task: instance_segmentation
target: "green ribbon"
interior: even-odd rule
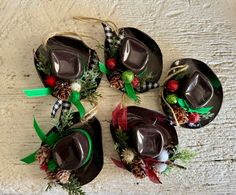
[[[50,95],[52,93],[52,89],[50,88],[37,88],[33,89],[29,89],[23,90],[23,91],[27,97],[40,97]]]
[[[43,143],[44,143],[50,146],[54,145],[59,139],[60,138],[59,135],[54,132],[49,133],[49,134],[47,137],[41,128],[39,126],[35,118],[34,119],[33,125],[36,133]],[[34,152],[20,160],[28,164],[33,163],[36,159],[36,157],[37,151]]]
[[[70,96],[69,99],[69,101],[73,103],[77,108],[80,114],[81,118],[83,118],[85,114],[85,109],[81,102],[80,101],[80,93],[75,91],[73,91]]]
[[[82,132],[80,133],[84,134],[87,139],[89,143],[88,155],[87,156],[85,160],[82,164],[82,166],[88,162],[91,157],[92,153],[92,147],[93,149],[92,141],[90,136],[85,130],[81,129],[72,129],[72,131],[77,132]]]
[[[33,152],[35,153],[32,153],[29,155],[21,159],[21,161],[26,163],[29,164],[33,163],[36,159],[36,157],[37,151]]]
[[[107,75],[111,73],[110,72],[108,68],[107,68],[105,64],[99,61],[99,70],[103,73]]]
[[[48,164],[48,170],[53,172],[54,171],[56,170],[58,166],[56,162],[52,159],[50,161],[49,159],[47,166]]]
[[[186,100],[179,98],[177,98],[178,103],[180,106],[181,107],[188,112],[192,113],[195,112],[201,114],[206,114],[214,107],[210,107],[198,108],[194,109],[190,107]]]
[[[129,97],[133,100],[136,101],[138,100],[138,97],[137,97],[133,87],[132,84],[127,82],[126,84],[125,82],[125,89],[128,96]]]
[[[36,132],[38,136],[41,140],[43,143],[45,140],[45,138],[46,136],[42,129],[40,128],[34,116],[34,120],[33,125]]]

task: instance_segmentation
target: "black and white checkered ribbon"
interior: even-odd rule
[[[90,50],[90,53],[89,66],[91,68],[98,65],[99,60],[97,54],[94,50]]]
[[[68,101],[64,101],[60,99],[57,99],[52,108],[51,115],[52,118],[55,118],[57,112],[60,108],[61,107],[62,107],[61,111],[62,113],[65,112],[69,111],[71,107],[71,103]]]
[[[136,89],[140,92],[144,92],[147,91],[151,89],[158,88],[159,87],[159,83],[157,82],[150,82],[144,81],[146,82],[142,82],[144,83]]]
[[[111,27],[105,23],[102,23],[104,30],[106,38],[106,40],[108,43],[112,43],[112,37],[117,35],[113,32],[113,31]]]
[[[114,36],[116,39],[116,45],[120,45],[121,42],[124,38],[124,31],[123,29],[119,30],[118,34],[115,33],[110,26],[105,23],[102,23],[104,30],[106,39],[108,43],[112,43],[113,39]]]

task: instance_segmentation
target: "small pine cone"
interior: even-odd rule
[[[71,89],[70,83],[62,81],[56,81],[55,87],[54,87],[53,91],[53,95],[59,99],[63,100],[67,100],[68,99],[70,95],[72,90]]]
[[[57,182],[56,172],[52,172],[48,171],[45,173],[47,174],[46,179],[50,180],[48,181],[55,183],[53,182]]]
[[[40,166],[46,164],[47,164],[48,161],[51,155],[51,151],[48,147],[44,146],[41,146],[37,153],[37,154],[36,158],[40,165]]]
[[[183,124],[187,122],[188,120],[186,111],[182,108],[180,107],[174,107],[173,109],[179,124]]]
[[[62,183],[63,184],[68,183],[71,173],[70,171],[66,170],[61,170],[57,172],[56,175],[57,182]]]
[[[110,86],[117,89],[123,89],[124,87],[124,82],[121,78],[121,76],[119,72],[115,72],[115,74],[114,72],[110,78]]]
[[[145,166],[143,161],[139,159],[135,159],[137,160],[134,160],[130,167],[130,169],[133,174],[136,178],[140,178],[141,179],[145,177],[146,175],[144,168],[144,166]]]

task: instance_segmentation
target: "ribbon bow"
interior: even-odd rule
[[[60,99],[57,99],[52,108],[51,115],[52,118],[55,118],[55,116],[60,107],[62,107],[62,112],[65,112],[71,109],[71,103],[73,103],[77,108],[80,114],[81,118],[83,118],[85,114],[85,109],[81,103],[80,100],[80,93],[78,92],[73,91],[70,96],[69,99],[69,101],[64,101]],[[24,90],[24,94],[25,93],[27,97],[40,97],[49,95],[52,93],[52,89],[50,88],[37,88],[35,89],[28,89]]]

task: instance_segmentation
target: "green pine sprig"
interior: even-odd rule
[[[127,142],[129,139],[129,138],[126,132],[125,133],[122,129],[118,129],[115,131],[117,142],[120,144],[117,144],[118,148],[120,149],[127,148],[128,146]]]
[[[102,95],[95,91],[98,85],[97,83],[97,79],[101,76],[101,74],[98,68],[99,67],[94,67],[90,70],[87,70],[84,74],[79,81],[79,82],[81,86],[81,90],[80,92],[82,96],[87,98],[90,103],[92,104],[97,101],[98,98]]]
[[[82,189],[80,183],[79,184],[77,177],[76,179],[75,175],[71,175],[68,183],[64,184],[62,184],[62,189],[63,189],[68,192],[68,195],[85,195],[85,193]]]
[[[40,53],[39,53],[38,58],[35,53],[35,57],[38,62],[36,65],[37,69],[43,72],[47,75],[50,75],[51,74],[50,67],[51,66],[49,61],[47,57]]]

